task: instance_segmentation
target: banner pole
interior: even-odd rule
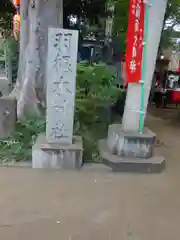
[[[145,7],[145,17],[144,30],[143,51],[143,56],[142,73],[142,78],[140,82],[141,86],[141,97],[140,112],[140,116],[139,129],[141,134],[143,133],[144,117],[145,113],[144,111],[145,93],[145,76],[146,72],[147,56],[147,44],[148,34],[149,16],[149,3],[146,1],[144,1]]]

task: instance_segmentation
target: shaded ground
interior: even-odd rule
[[[180,170],[180,166],[179,162],[180,158],[179,156],[180,144],[180,109],[161,109],[151,108],[149,111],[151,115],[148,116],[147,120],[147,124],[153,131],[157,133],[158,145],[159,145],[156,150],[166,157],[167,163],[167,172],[173,172],[173,176],[177,171],[177,174]]]
[[[178,155],[179,149],[180,128],[177,116],[177,111],[156,111],[152,108],[150,111],[153,116],[148,115],[147,124],[152,130],[156,131],[159,140],[157,151],[165,155],[167,162],[167,169],[161,174],[154,175],[142,174],[114,174],[99,165],[91,165],[78,172],[40,171],[28,169],[14,169],[0,168],[0,239],[5,240],[51,240],[106,240],[110,239],[115,240],[160,240],[179,239],[180,233],[180,189],[179,185],[180,179],[180,163]]]

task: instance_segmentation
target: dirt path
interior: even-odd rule
[[[165,156],[167,163],[167,170],[165,171],[172,172],[180,172],[180,159],[179,155],[180,147],[180,109],[161,109],[151,108],[149,111],[148,117],[147,118],[146,123],[150,128],[152,130],[157,133],[158,145],[159,145],[156,150],[158,152],[164,156]]]
[[[150,128],[156,132],[159,140],[159,144],[157,151],[165,155],[167,162],[167,168],[162,174],[116,174],[112,173],[106,168],[100,165],[91,165],[86,167],[79,172],[41,171],[29,169],[20,169],[0,168],[0,239],[7,240],[97,240],[175,240],[180,238],[180,189],[179,185],[180,181],[180,159],[178,155],[180,148],[180,131],[179,122],[177,118],[177,113],[170,111],[154,112],[153,108],[146,122]]]

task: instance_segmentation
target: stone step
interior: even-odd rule
[[[101,161],[102,163],[111,168],[113,172],[128,172],[147,173],[159,173],[163,171],[165,167],[165,161],[164,157],[160,156],[152,156],[154,157],[144,159],[140,158],[134,158],[120,157],[116,155],[111,154],[107,146],[107,139],[103,139],[99,141],[99,145]]]

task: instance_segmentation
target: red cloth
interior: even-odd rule
[[[179,64],[178,73],[180,73],[180,61]]]
[[[180,91],[173,91],[172,94],[172,101],[176,102],[180,102]]]

